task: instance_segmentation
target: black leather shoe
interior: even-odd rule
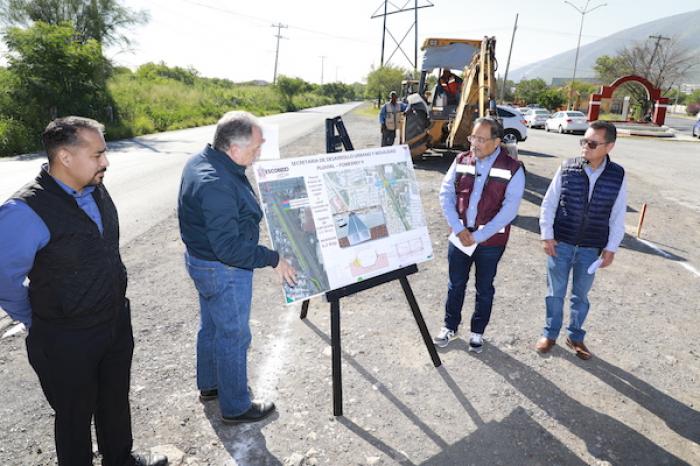
[[[165,455],[150,453],[152,452],[144,452],[140,453],[132,452],[133,464],[135,466],[164,466],[168,465],[168,460]]]
[[[264,419],[270,415],[275,411],[275,406],[273,402],[259,401],[252,401],[251,407],[247,411],[240,415],[231,417],[222,416],[222,420],[224,424],[232,424],[230,425],[256,422]]]

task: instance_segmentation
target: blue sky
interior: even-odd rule
[[[133,51],[107,50],[108,55],[116,62],[133,68],[147,61],[165,61],[168,65],[192,66],[205,76],[227,78],[236,81],[255,79],[272,80],[277,30],[270,25],[280,22],[290,27],[282,30],[283,39],[280,44],[279,73],[299,77],[312,82],[320,82],[322,69],[324,82],[339,80],[345,82],[362,81],[372,67],[380,64],[382,20],[369,18],[383,7],[383,1],[377,0],[310,0],[302,1],[260,0],[252,2],[211,0],[124,0],[125,5],[150,12],[151,19],[148,24],[134,28],[129,35],[134,41]],[[418,29],[420,41],[429,36],[479,39],[485,35],[495,35],[497,39],[497,56],[502,73],[505,68],[515,14],[520,14],[511,63],[513,69],[576,47],[581,15],[561,0],[433,0],[434,7],[419,10]],[[663,17],[699,9],[699,0],[675,0],[664,3],[662,10],[656,0],[591,0],[589,9],[603,3],[608,4],[585,16],[582,45],[623,29]],[[402,38],[413,22],[413,12],[388,16],[388,28],[398,40]],[[392,64],[410,68],[409,62],[398,51],[391,60]],[[413,59],[413,30],[405,41],[405,52]],[[413,6],[415,0],[395,0],[389,7]],[[395,49],[387,36],[386,58]],[[586,4],[586,0],[570,0],[581,8]],[[425,5],[427,0],[419,0],[418,5]]]

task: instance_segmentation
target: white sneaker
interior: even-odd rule
[[[446,347],[449,342],[457,337],[457,332],[449,329],[445,327],[442,327],[439,334],[435,337],[433,339],[434,344],[439,347]]]
[[[483,335],[476,333],[471,333],[469,341],[469,352],[481,353],[483,349]]]

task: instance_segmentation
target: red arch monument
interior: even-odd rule
[[[608,86],[601,86],[600,92],[596,94],[591,94],[588,109],[588,120],[591,121],[597,120],[600,112],[600,108],[601,100],[611,98],[616,88],[625,82],[634,81],[638,82],[646,88],[649,98],[654,104],[654,109],[652,117],[652,121],[659,126],[663,125],[665,121],[666,110],[669,99],[661,96],[661,91],[644,78],[636,75],[627,75],[619,78]]]

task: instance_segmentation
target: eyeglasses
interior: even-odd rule
[[[490,140],[496,139],[494,138],[485,138],[477,136],[470,136],[467,138],[469,142],[473,143],[477,143],[482,144]]]
[[[608,144],[608,142],[599,142],[583,138],[579,140],[581,148],[582,147],[586,146],[590,149],[594,150],[599,146]]]

